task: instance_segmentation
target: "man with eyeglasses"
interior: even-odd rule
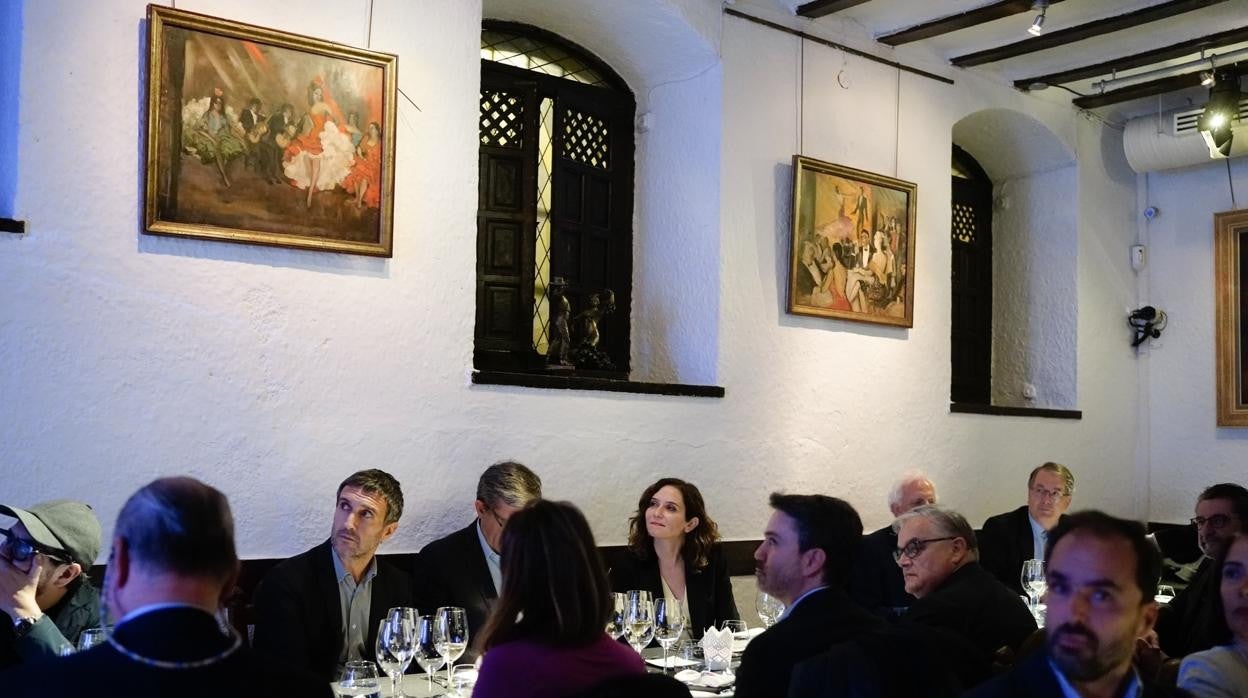
[[[1072,500],[1075,484],[1073,473],[1063,464],[1047,462],[1032,470],[1028,479],[1028,495],[1027,504],[1012,511],[990,517],[985,522],[979,535],[981,564],[999,580],[1017,594],[1024,594],[1020,577],[1023,564],[1028,559],[1044,559],[1048,534],[1062,519]]]
[[[894,616],[904,612],[914,599],[905,591],[902,576],[893,556],[897,543],[896,533],[890,524],[864,536],[850,581],[849,590],[854,601],[864,608],[882,616]],[[917,507],[937,503],[936,487],[923,472],[911,469],[898,478],[890,490],[888,497],[888,505],[894,519]]]
[[[81,631],[99,625],[99,593],[87,580],[85,572],[93,565],[101,544],[101,526],[92,509],[84,503],[66,500],[53,500],[24,509],[0,504],[0,514],[17,519],[9,528],[0,530],[0,610],[8,617],[0,620],[0,667],[60,654],[63,648],[75,646]]]
[[[1203,557],[1195,574],[1186,588],[1161,610],[1156,629],[1161,650],[1171,657],[1181,657],[1213,647],[1217,642],[1208,632],[1213,626],[1210,615],[1215,612],[1214,598],[1219,592],[1220,582],[1212,561],[1223,551],[1232,536],[1241,531],[1248,520],[1248,489],[1233,483],[1220,483],[1208,487],[1199,495],[1191,522],[1196,528],[1197,538]]]
[[[978,564],[978,547],[975,535],[966,519],[957,512],[937,506],[921,506],[903,515],[894,522],[898,544],[894,557],[902,572],[906,591],[917,598],[902,618],[908,622],[954,632],[967,640],[981,651],[981,659],[989,663],[1004,647],[1014,652],[1036,629],[1035,620],[1023,601]]]
[[[526,466],[514,461],[505,461],[489,466],[479,478],[474,502],[475,520],[462,529],[426,545],[416,557],[413,566],[417,589],[417,606],[422,612],[444,606],[463,607],[467,612],[470,637],[475,636],[483,626],[501,587],[501,539],[504,528],[511,515],[543,497],[540,477]]]

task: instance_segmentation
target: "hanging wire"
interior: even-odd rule
[[[1230,191],[1232,206],[1232,210],[1237,210],[1236,198],[1235,193],[1234,184],[1231,171],[1231,158],[1227,157],[1225,161],[1226,165],[1228,180],[1228,186]]]
[[[806,41],[805,37],[799,37],[799,58],[798,113],[798,154],[804,154],[804,104],[805,82],[805,47]]]
[[[366,38],[366,48],[371,49],[371,41],[374,13],[374,0],[368,0],[368,18]]]
[[[896,93],[896,107],[895,128],[894,177],[899,177],[899,158],[900,144],[901,92],[901,80],[902,76],[900,68],[897,72]]]

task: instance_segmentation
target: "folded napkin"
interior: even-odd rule
[[[720,674],[712,672],[703,672],[687,669],[674,674],[674,678],[686,684],[697,685],[709,688],[721,688],[733,684],[735,680],[734,676],[730,674]]]
[[[668,655],[665,665],[663,657],[646,657],[645,662],[650,665],[662,668],[675,668],[697,666],[699,662],[676,655]]]
[[[717,630],[713,628],[707,628],[704,633],[701,642],[708,671],[726,671],[730,666],[733,647],[733,635],[731,630],[727,629]]]

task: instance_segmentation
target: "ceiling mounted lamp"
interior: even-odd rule
[[[1028,29],[1028,33],[1034,36],[1039,36],[1042,34],[1047,10],[1051,0],[1034,0],[1032,10],[1039,10],[1037,15]]]
[[[1216,82],[1214,71],[1201,71],[1201,86],[1206,87],[1212,87]]]
[[[1209,147],[1211,158],[1229,157],[1233,138],[1233,123],[1238,120],[1241,95],[1238,75],[1225,74],[1217,75],[1216,84],[1211,88],[1209,100],[1197,122],[1197,127]]]

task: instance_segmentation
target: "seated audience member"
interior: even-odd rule
[[[1248,534],[1240,533],[1233,535],[1214,564],[1219,592],[1213,596],[1214,612],[1210,636],[1219,646],[1188,655],[1180,666],[1178,685],[1198,698],[1248,698]]]
[[[542,497],[541,480],[533,471],[520,463],[505,461],[490,466],[480,475],[474,505],[476,519],[461,530],[426,545],[417,556],[414,565],[414,579],[418,589],[416,603],[421,612],[427,613],[443,606],[464,607],[468,618],[470,639],[480,631],[501,588],[501,568],[500,555],[502,534],[512,515]]]
[[[904,611],[915,599],[905,591],[902,575],[892,555],[898,546],[896,534],[891,524],[864,536],[850,581],[850,595],[859,605],[880,615],[897,615]],[[917,507],[937,503],[935,486],[921,471],[905,472],[891,488],[888,497],[889,508],[894,519]]]
[[[629,550],[610,571],[611,589],[621,592],[636,589],[649,590],[655,598],[665,597],[672,606],[680,605],[691,636],[697,639],[707,627],[719,628],[723,621],[739,619],[725,560],[718,545],[719,535],[717,525],[708,515],[700,491],[693,484],[674,478],[664,478],[651,485],[642,493],[636,513],[630,519]]]
[[[966,695],[970,698],[1037,696],[1156,696],[1175,695],[1143,682],[1131,665],[1136,642],[1151,631],[1158,611],[1154,596],[1162,567],[1156,549],[1147,541],[1142,524],[1115,518],[1097,511],[1083,511],[1066,518],[1051,532],[1047,571],[1047,608],[1045,649],[1025,659],[1008,673],[991,680]]]
[[[1036,629],[1035,621],[1025,602],[980,566],[974,532],[963,516],[953,511],[935,506],[922,506],[902,515],[894,524],[898,531],[898,547],[895,553],[896,563],[902,570],[906,591],[917,598],[903,618],[908,622],[947,629],[969,640],[978,647],[988,662],[1005,646],[1013,653]]]
[[[612,677],[645,674],[641,657],[628,646],[612,640],[604,631],[612,610],[605,571],[588,524],[578,508],[565,502],[539,501],[513,514],[502,536],[503,587],[482,634],[481,645],[485,650],[473,698],[553,698],[576,695]]]
[[[862,533],[861,519],[851,505],[842,500],[824,495],[787,495],[774,493],[769,500],[774,511],[765,530],[764,539],[754,555],[759,589],[780,599],[787,607],[781,620],[748,643],[737,671],[736,698],[787,695],[793,667],[799,662],[884,625],[883,621],[853,603],[845,589]]]
[[[76,646],[81,631],[99,625],[99,593],[84,574],[94,563],[101,545],[101,526],[92,509],[83,502],[56,500],[33,505],[27,509],[0,505],[0,514],[18,519],[9,529],[0,531],[0,609],[7,617],[0,620],[0,667],[47,656],[58,656],[62,648]]]
[[[1023,563],[1030,559],[1044,559],[1048,532],[1059,522],[1070,505],[1075,487],[1074,476],[1066,466],[1048,461],[1032,470],[1028,480],[1028,499],[1026,505],[1009,512],[990,517],[985,522],[979,535],[981,565],[1016,594],[1023,594],[1021,575]]]
[[[1215,605],[1219,587],[1219,574],[1213,560],[1223,553],[1228,542],[1232,536],[1244,530],[1244,522],[1248,520],[1248,490],[1236,484],[1222,483],[1208,487],[1198,497],[1192,522],[1195,526],[1199,545],[1203,556],[1197,571],[1186,588],[1177,595],[1167,606],[1161,609],[1157,624],[1157,635],[1161,650],[1171,657],[1181,657],[1213,647],[1217,642],[1209,634],[1209,629],[1217,625]]]
[[[139,698],[239,696],[330,696],[329,684],[294,672],[252,653],[233,629],[225,633],[214,614],[233,587],[240,568],[234,544],[234,523],[227,499],[221,492],[190,477],[158,478],[132,495],[125,503],[116,522],[103,592],[108,611],[118,619],[108,642],[64,658],[48,659],[36,666],[15,668],[2,679],[6,696],[123,696]]]
[[[412,586],[409,574],[375,557],[379,545],[395,533],[404,504],[400,484],[390,475],[378,469],[356,472],[339,485],[330,539],[306,552],[282,562],[269,571],[255,593],[254,647],[275,659],[307,671],[327,682],[337,678],[346,661],[374,658],[374,644],[379,623],[391,607],[412,605]]]

